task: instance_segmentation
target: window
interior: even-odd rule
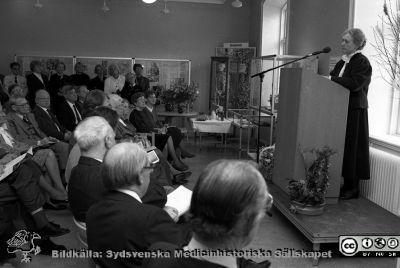
[[[369,113],[370,135],[386,141],[390,141],[400,145],[400,95],[399,90],[392,86],[394,81],[387,72],[379,60],[378,53],[376,48],[377,42],[374,33],[375,26],[382,27],[384,31],[388,31],[384,26],[384,21],[385,17],[383,11],[383,7],[385,0],[354,0],[354,27],[362,29],[366,35],[367,39],[367,45],[362,52],[370,59],[373,70],[373,75],[368,94],[369,104]],[[386,0],[386,2],[390,7],[394,13],[399,12],[399,0]],[[397,52],[400,47],[400,43],[397,43]]]
[[[286,1],[282,7],[281,6],[280,17],[280,40],[279,53],[280,55],[284,55],[287,54],[287,3]]]

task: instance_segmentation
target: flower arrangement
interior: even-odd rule
[[[185,83],[180,83],[172,84],[170,88],[171,89],[163,90],[160,95],[160,96],[163,102],[166,103],[180,104],[182,103],[193,104],[198,97],[199,93],[198,89],[199,85],[197,83],[193,82],[189,85]]]
[[[314,161],[309,168],[306,167],[305,158],[305,153],[308,151],[302,152],[303,161],[305,166],[306,176],[304,180],[290,180],[288,186],[290,200],[299,202],[305,205],[322,205],[325,201],[325,195],[329,186],[329,177],[330,157],[335,153],[330,147],[324,147],[319,149],[313,149],[307,152],[313,153],[316,157]]]

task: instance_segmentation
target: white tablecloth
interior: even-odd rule
[[[191,120],[193,124],[193,128],[195,131],[207,133],[228,133],[232,132],[232,121],[224,119],[224,121],[216,120],[196,121],[196,119],[192,118]]]

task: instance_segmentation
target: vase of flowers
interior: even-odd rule
[[[192,107],[199,94],[198,88],[199,86],[197,83],[193,82],[190,84],[179,82],[171,85],[170,89],[162,91],[160,95],[161,99],[165,105],[167,110],[172,107],[178,107],[178,112],[182,114],[185,110],[189,111]]]

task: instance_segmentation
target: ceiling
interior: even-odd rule
[[[200,3],[217,4],[224,4],[226,0],[168,0],[168,2],[183,2]]]

